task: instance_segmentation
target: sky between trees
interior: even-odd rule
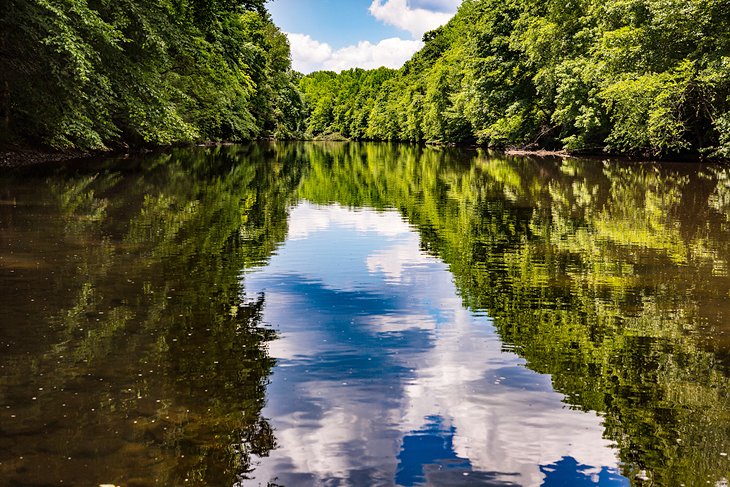
[[[300,0],[271,0],[267,5],[274,21],[287,35],[291,43],[293,68],[304,73],[325,69],[337,71],[357,67],[369,69],[383,66],[397,69],[423,46],[422,37],[424,33],[446,23],[456,11],[462,0],[315,0],[304,2]]]

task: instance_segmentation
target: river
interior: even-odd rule
[[[719,165],[512,157],[482,151],[383,144],[328,143],[265,143],[207,148],[173,149],[165,153],[4,170],[0,177],[0,471],[3,485],[234,486],[397,486],[727,485],[730,469],[730,275],[730,167]]]

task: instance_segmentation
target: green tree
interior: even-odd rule
[[[465,0],[450,23],[424,35],[425,47],[377,88],[372,105],[359,102],[352,81],[366,85],[367,74],[347,72],[323,76],[314,72],[301,87],[306,101],[312,108],[308,131],[315,136],[335,130],[352,139],[424,141],[443,143],[475,142],[492,147],[558,148],[656,155],[700,154],[723,157],[729,153],[730,47],[725,33],[730,27],[730,7],[727,0],[710,0],[694,2],[654,0],[589,0],[578,2],[519,0]],[[367,121],[365,134],[341,127],[342,114],[355,114]]]
[[[119,2],[91,2],[87,0],[11,0],[0,14],[0,70],[5,139],[13,136],[58,148],[96,149],[127,144],[165,144],[205,140],[247,140],[258,137],[291,136],[301,128],[302,109],[289,59],[289,46],[283,34],[271,23],[262,0],[248,0],[241,2],[192,0],[152,2],[148,0],[123,0]]]

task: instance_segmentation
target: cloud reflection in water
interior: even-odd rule
[[[565,481],[607,485],[629,485],[618,473],[617,455],[604,437],[600,416],[570,409],[552,388],[550,377],[530,371],[518,355],[504,350],[489,318],[464,308],[446,265],[420,250],[418,236],[395,211],[353,210],[334,205],[325,207],[302,203],[291,210],[289,238],[267,267],[244,277],[248,296],[266,295],[264,321],[279,330],[281,337],[269,346],[278,363],[269,385],[264,413],[274,426],[278,447],[268,457],[259,459],[251,486],[274,480],[283,485],[562,485]]]

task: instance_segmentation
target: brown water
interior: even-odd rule
[[[168,154],[7,171],[0,178],[0,485],[629,485],[724,485],[730,475],[729,334],[730,300],[730,169],[723,166],[509,158],[482,153],[375,144],[309,144],[239,146],[176,150]]]

